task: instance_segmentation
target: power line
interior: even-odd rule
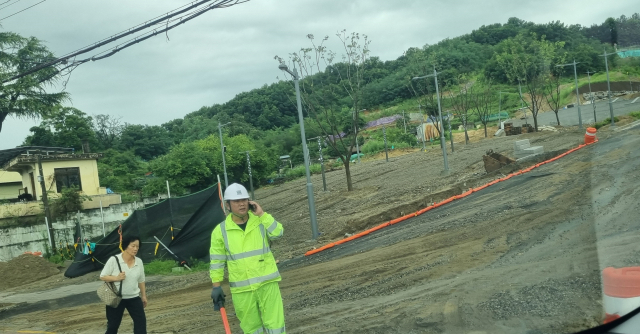
[[[0,8],[0,10],[1,10],[17,3],[21,1],[22,0],[18,0],[14,2],[5,6]],[[0,5],[2,5],[8,2],[12,1],[14,0],[10,0],[6,1],[1,4]]]
[[[192,5],[179,7],[184,9],[178,10],[174,10],[149,21],[146,23],[140,24],[134,27],[82,49],[39,65],[11,77],[1,82],[4,83],[15,80],[45,68],[56,65],[60,63],[66,65],[70,58],[86,53],[125,37],[147,29],[153,26],[166,21],[174,17],[194,9],[213,0],[201,0],[203,1],[193,2]],[[121,47],[117,47],[104,56],[96,58],[89,58],[79,61],[75,61],[69,66],[64,67],[63,70],[75,65],[78,65],[91,60],[97,60],[106,58],[128,47],[143,41],[158,34],[172,29],[212,9],[228,7],[250,1],[248,0],[215,0],[213,4],[201,11],[194,11],[188,14],[186,19],[181,19],[179,23],[154,32],[147,36],[142,38],[137,38]]]
[[[15,13],[0,19],[0,21],[4,20],[5,19],[13,16],[25,11],[42,3],[46,1],[47,0],[43,0],[33,5],[26,8]]]

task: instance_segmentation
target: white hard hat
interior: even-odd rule
[[[240,184],[236,183],[233,183],[227,187],[224,193],[224,200],[232,200],[249,199],[250,197],[246,188]]]

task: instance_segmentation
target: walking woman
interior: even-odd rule
[[[123,253],[110,258],[105,265],[100,275],[101,280],[107,282],[115,282],[115,286],[119,289],[119,284],[122,284],[122,300],[116,308],[106,306],[107,328],[106,334],[117,334],[120,325],[123,317],[125,307],[133,320],[134,328],[134,334],[146,334],[146,318],[144,309],[147,305],[144,269],[142,259],[135,257],[140,247],[140,237],[125,237],[122,242]],[[122,271],[119,270],[116,260],[119,261]]]

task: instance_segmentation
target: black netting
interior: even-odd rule
[[[178,258],[185,259],[193,258],[202,259],[207,257],[209,249],[211,231],[225,218],[222,207],[217,185],[188,196],[169,199],[150,207],[140,210],[136,210],[122,225],[122,238],[135,234],[141,238],[141,246],[137,256],[147,263],[156,259],[173,258],[161,245],[156,253],[156,242],[154,236],[160,239]],[[101,270],[110,256],[120,253],[119,247],[120,239],[120,232],[116,229],[96,242],[95,251],[88,255],[78,253],[72,264],[65,273],[65,277],[77,277],[96,270]]]

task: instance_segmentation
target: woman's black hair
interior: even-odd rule
[[[141,241],[140,237],[136,236],[126,236],[128,237],[124,237],[122,243],[122,248],[124,251],[127,247],[128,249],[129,244],[137,240],[137,241],[141,242]]]

